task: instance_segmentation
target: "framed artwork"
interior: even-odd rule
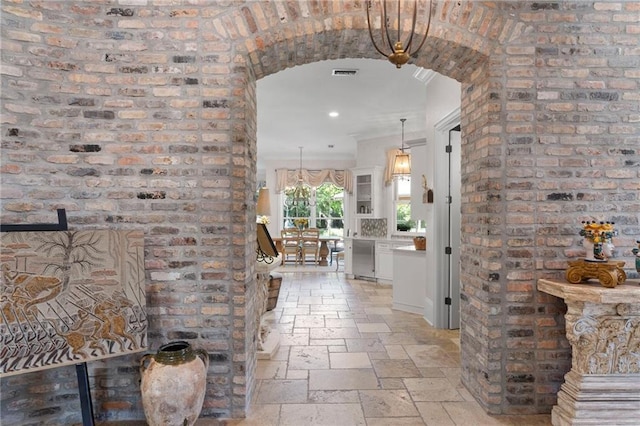
[[[139,352],[146,351],[148,322],[146,312],[143,232],[139,231],[96,230],[84,231],[5,232],[0,233],[1,292],[0,297],[0,377]]]

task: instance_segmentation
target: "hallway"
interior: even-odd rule
[[[281,334],[281,347],[271,360],[259,360],[256,373],[257,383],[254,400],[247,419],[226,423],[237,425],[283,426],[288,425],[341,426],[360,425],[374,426],[387,425],[472,426],[497,425],[550,425],[550,415],[516,416],[488,416],[460,383],[458,330],[434,330],[419,316],[391,309],[392,287],[366,281],[347,280],[342,272],[311,273],[297,272],[282,272],[283,280],[277,307],[270,313]]]

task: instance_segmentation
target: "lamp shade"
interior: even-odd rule
[[[270,197],[269,190],[263,187],[259,191],[256,209],[256,214],[263,216],[271,216],[270,207]]]
[[[396,154],[394,161],[392,175],[397,176],[410,175],[411,171],[411,165],[410,154],[404,152]]]

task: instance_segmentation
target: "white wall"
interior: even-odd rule
[[[426,174],[428,185],[434,189],[434,203],[426,206],[427,269],[425,273],[425,284],[427,288],[427,294],[434,295],[434,300],[426,301],[425,306],[433,305],[433,310],[425,311],[425,317],[436,327],[444,329],[447,325],[447,318],[445,314],[444,297],[445,292],[444,286],[449,284],[443,281],[443,274],[439,272],[444,264],[444,235],[442,231],[447,225],[446,219],[441,212],[445,210],[448,181],[448,157],[444,150],[445,146],[443,130],[437,131],[436,127],[457,111],[459,112],[461,95],[461,85],[456,80],[437,74],[427,85],[427,109],[426,113],[427,133],[426,158],[420,159],[412,157],[413,161],[426,161]],[[460,295],[451,295],[456,298]]]

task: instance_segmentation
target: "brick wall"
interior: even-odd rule
[[[150,321],[149,342],[152,349],[170,340],[185,339],[210,353],[209,385],[203,415],[209,417],[241,417],[252,393],[255,362],[255,279],[253,271],[256,103],[255,80],[294,65],[344,57],[377,57],[368,40],[362,1],[316,1],[224,3],[205,1],[166,6],[165,2],[114,4],[56,1],[27,3],[5,0],[2,5],[2,221],[50,222],[57,208],[67,208],[71,228],[144,229],[147,302]],[[561,277],[567,258],[582,256],[577,233],[581,219],[615,220],[621,233],[617,240],[621,258],[631,264],[631,245],[640,234],[639,71],[640,6],[638,2],[438,2],[429,41],[415,62],[462,82],[463,182],[462,279],[462,380],[486,409],[494,413],[548,412],[569,362],[560,301],[535,291],[535,281],[542,277]],[[2,379],[2,424],[67,424],[80,419],[73,367]],[[107,420],[142,419],[136,356],[90,363],[91,384],[97,418]]]

